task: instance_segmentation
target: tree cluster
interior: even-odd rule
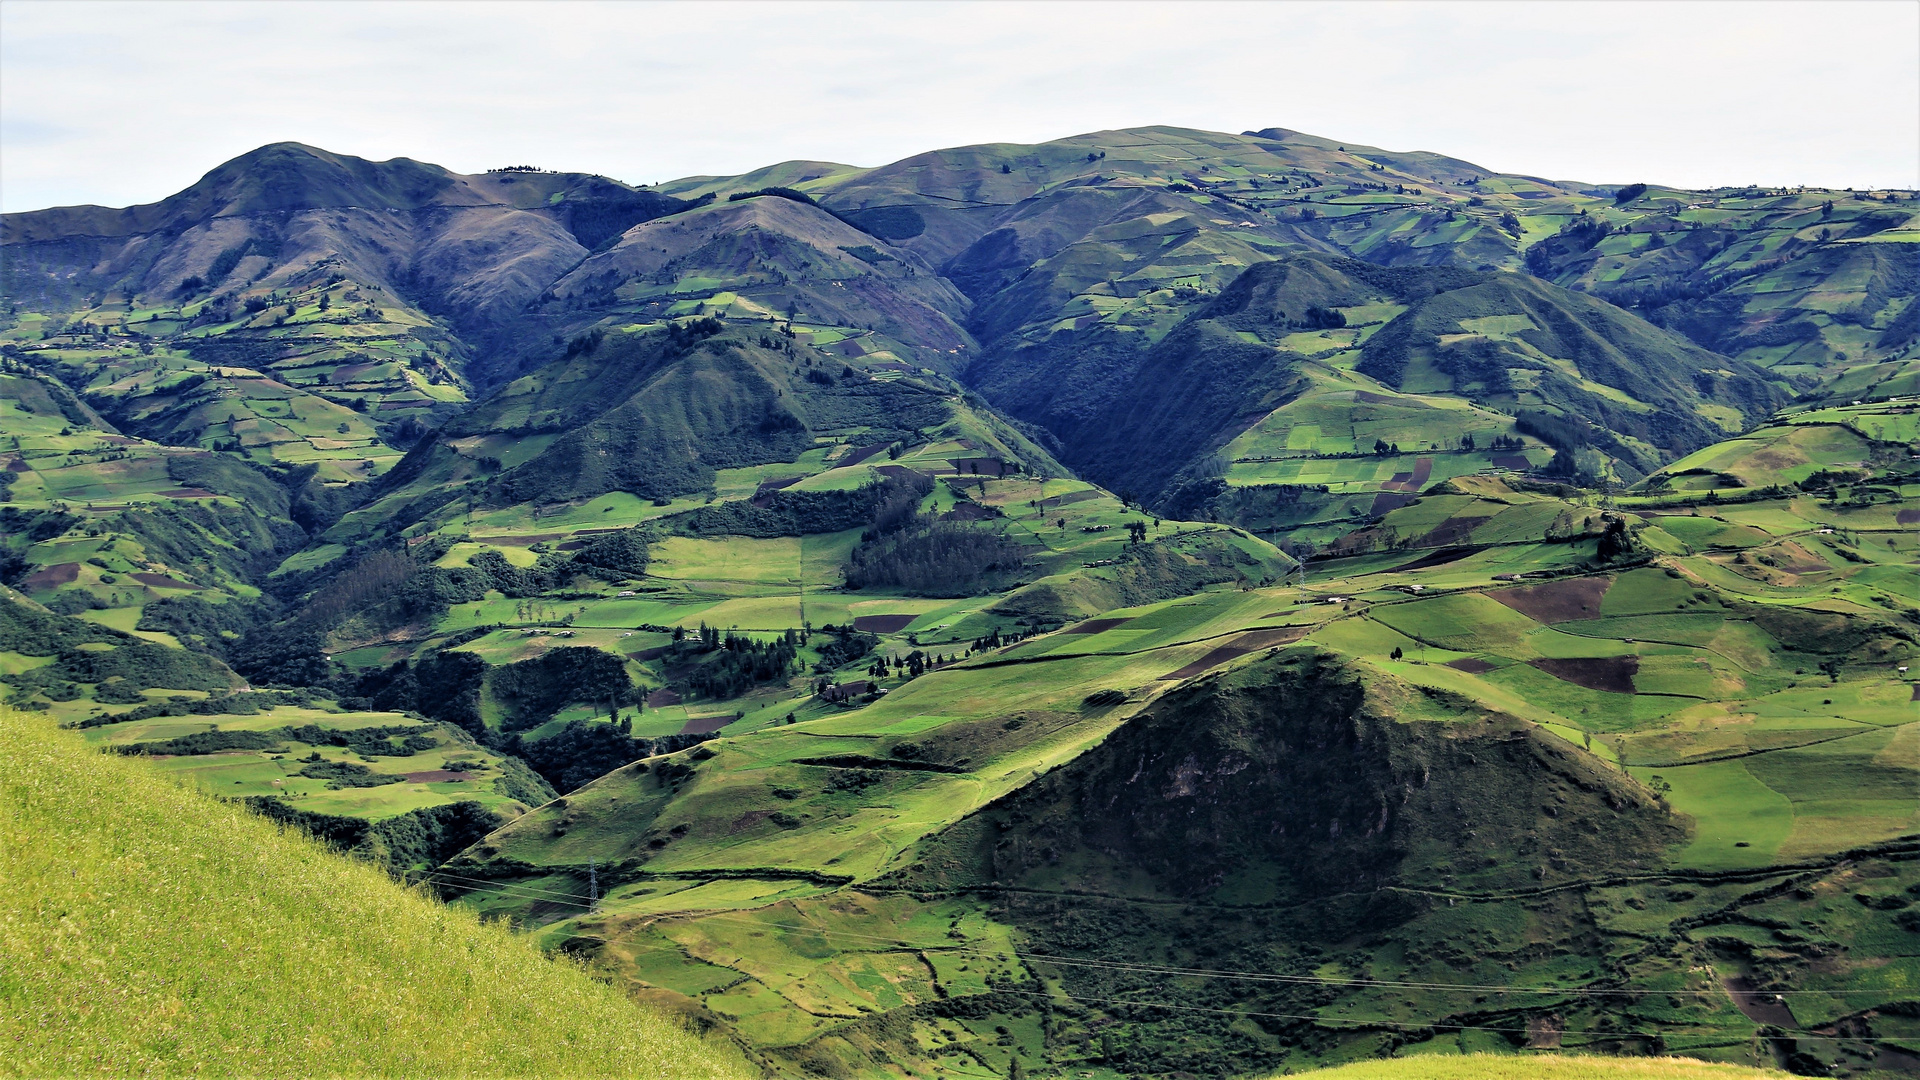
[[[799,635],[790,628],[781,637],[764,642],[729,631],[723,636],[718,629],[702,623],[699,629],[697,642],[683,642],[676,648],[713,655],[693,669],[684,682],[695,693],[722,700],[738,696],[760,684],[778,680],[798,672]]]

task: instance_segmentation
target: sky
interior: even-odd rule
[[[927,150],[983,142],[1036,142],[1090,131],[1161,124],[1234,132],[1277,126],[1390,150],[1435,150],[1494,169],[1592,183],[1745,184],[1920,188],[1920,2],[1716,2],[988,3],[271,2],[0,1],[0,209],[153,202],[187,186],[219,163],[267,142],[295,140],[376,160],[405,155],[467,173],[510,164],[602,174],[640,185],[695,174],[732,174],[790,158],[878,165]]]

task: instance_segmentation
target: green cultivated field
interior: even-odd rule
[[[1571,185],[1276,129],[1238,135],[1154,128],[943,150],[873,169],[806,161],[649,187],[528,167],[466,176],[405,159],[374,163],[284,143],[236,159],[162,206],[8,214],[0,379],[0,876],[4,1073],[74,1072],[931,1077],[1431,1076],[1892,1075],[1920,1058],[1920,677],[1920,486],[1911,192]]]

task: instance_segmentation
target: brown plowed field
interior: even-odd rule
[[[79,575],[80,563],[63,563],[46,566],[21,580],[20,587],[22,591],[29,592],[52,588],[75,581]]]
[[[1484,549],[1477,547],[1449,547],[1427,553],[1412,561],[1394,568],[1393,573],[1449,564]]]
[[[994,515],[989,509],[977,503],[968,500],[956,502],[952,510],[942,515],[942,520],[965,521],[975,521],[990,520]]]
[[[690,718],[682,729],[680,734],[703,734],[718,731],[733,722],[736,718],[730,714],[696,718]]]
[[[646,697],[646,705],[655,708],[660,708],[678,705],[682,699],[680,694],[669,689],[663,688],[652,692]]]
[[[817,695],[823,700],[831,702],[845,701],[858,696],[865,695],[873,684],[866,680],[857,680],[851,682],[836,684],[825,689]]]
[[[998,477],[1006,474],[1006,462],[996,457],[979,457],[948,459],[958,474],[991,476]]]
[[[145,585],[157,588],[166,588],[190,590],[202,590],[204,587],[176,579],[162,574],[146,572],[134,572],[129,576]]]
[[[1474,657],[1467,657],[1448,661],[1443,665],[1454,669],[1473,674],[1480,674],[1494,669],[1496,666],[1485,660]]]
[[[1634,677],[1637,672],[1638,656],[1622,656],[1603,658],[1537,658],[1527,662],[1534,667],[1558,678],[1582,687],[1598,691],[1628,694],[1635,694]]]
[[[1190,678],[1244,655],[1272,646],[1291,643],[1305,637],[1313,628],[1309,626],[1298,626],[1251,632],[1241,635],[1226,645],[1213,649],[1198,659],[1174,671],[1159,677],[1159,681],[1172,681]]]
[[[1601,599],[1614,580],[1610,577],[1590,577],[1554,581],[1538,585],[1502,589],[1488,592],[1491,598],[1543,624],[1600,618],[1601,614]]]
[[[1383,486],[1390,490],[1413,492],[1425,484],[1431,475],[1433,467],[1433,459],[1429,457],[1421,457],[1416,460],[1415,468],[1413,472],[1396,473]]]
[[[842,459],[832,463],[832,467],[849,467],[860,463],[886,450],[890,444],[883,443],[852,448]]]
[[[435,782],[466,781],[476,779],[476,774],[462,771],[436,770],[428,770],[400,774],[411,782]]]
[[[854,630],[870,633],[896,633],[912,623],[919,616],[914,614],[880,614],[856,616],[853,622]]]
[[[1075,503],[1100,498],[1101,492],[1091,489],[1083,489],[1048,498],[1038,500],[1039,507],[1044,510]]]
[[[1131,621],[1131,617],[1123,618],[1089,619],[1079,623],[1062,632],[1067,635],[1086,634],[1096,634],[1125,624]]]
[[[1482,516],[1463,516],[1446,518],[1423,538],[1427,543],[1440,544],[1456,544],[1466,541],[1475,529],[1491,519],[1491,515]]]

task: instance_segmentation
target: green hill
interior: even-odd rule
[[[144,764],[94,753],[41,719],[0,707],[0,864],[0,949],[10,973],[0,987],[0,1024],[9,1075],[68,1075],[86,1071],[279,1075],[605,1075],[748,1076],[730,1046],[698,1040],[655,1012],[642,1010],[566,962],[546,959],[509,932],[398,886],[376,869],[344,860],[305,838],[159,777]]]
[[[117,948],[98,997],[56,965],[0,993],[63,993],[102,1041],[184,1071],[573,1073],[607,1027],[555,1042],[556,1017],[623,1007],[580,973],[728,1039],[771,1075],[1122,1078],[1256,1075],[1373,1061],[1385,1068],[1711,1070],[1663,1056],[1827,1075],[1882,1075],[1919,1061],[1914,575],[1917,519],[1912,193],[1594,185],[1496,173],[1441,154],[1391,152],[1275,128],[1235,135],[1156,127],[933,151],[872,169],[804,160],[644,187],[524,166],[471,175],[278,143],[238,158],[161,204],[10,214],[0,226],[0,693],[28,717],[0,737],[106,752],[59,759],[118,786],[35,835],[127,822],[76,894],[40,862],[19,887],[71,898],[59,949]],[[226,839],[288,856],[317,890],[375,889],[372,924],[250,878],[189,807],[232,818],[154,772],[250,807]],[[191,943],[124,922],[125,874],[190,860],[220,874],[162,877],[179,905],[238,895]],[[408,1044],[278,1041],[287,1065],[241,1063],[279,1028],[365,1027],[381,1002]],[[450,912],[274,831],[264,816],[434,891]],[[501,922],[572,961],[509,969]],[[207,941],[256,938],[285,942],[206,974]],[[429,1036],[427,1014],[477,977],[492,980]],[[212,987],[174,1005],[174,952]]]
[[[1044,348],[983,359],[969,374],[1011,412],[1047,426],[1068,448],[1065,461],[1115,490],[1131,490],[1175,513],[1191,513],[1227,486],[1284,485],[1299,490],[1372,450],[1380,482],[1397,472],[1416,486],[1489,466],[1493,438],[1514,439],[1516,452],[1543,436],[1572,463],[1582,449],[1598,448],[1597,468],[1635,480],[1673,458],[1736,432],[1786,400],[1760,369],[1713,355],[1612,306],[1520,275],[1426,268],[1381,268],[1367,263],[1302,255],[1261,262],[1242,273],[1213,300],[1147,349],[1084,349],[1060,355]],[[1307,493],[1302,521],[1341,495],[1394,490],[1365,482]],[[1158,448],[1150,457],[1130,455],[1125,447],[1144,444]],[[1479,454],[1461,438],[1477,435]]]

